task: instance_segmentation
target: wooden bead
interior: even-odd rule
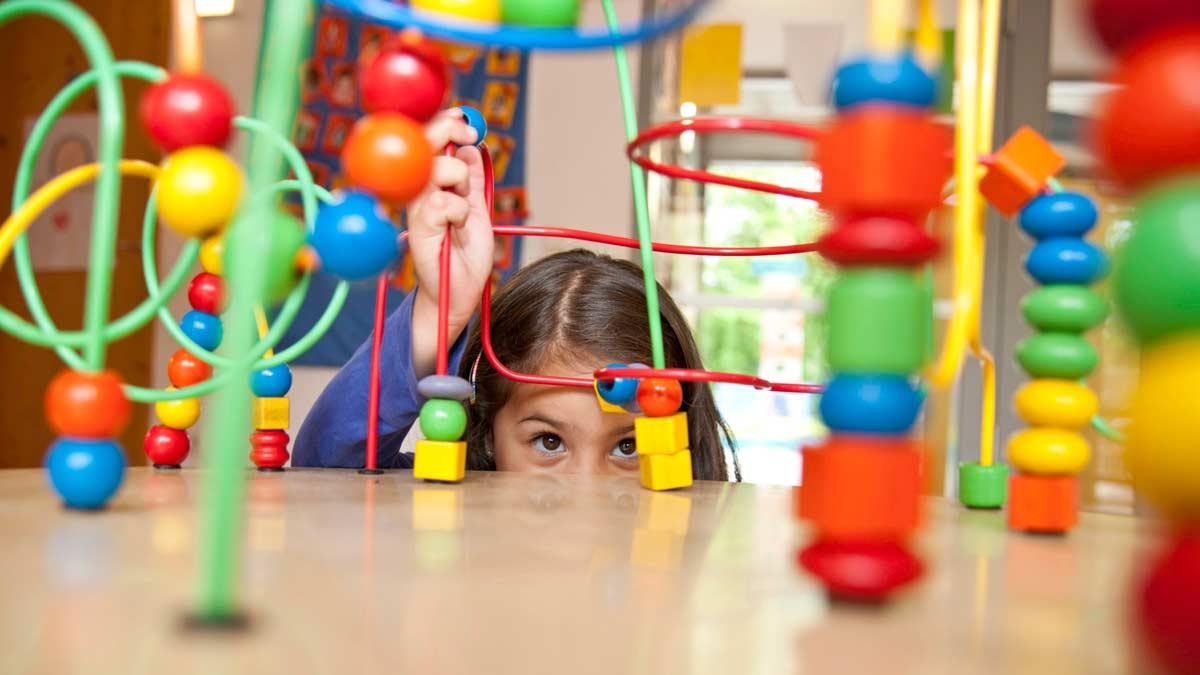
[[[652,417],[663,417],[672,415],[680,409],[682,398],[682,389],[679,381],[663,378],[646,378],[638,384],[636,399],[638,406],[645,415]]]
[[[1084,194],[1064,191],[1056,193],[1043,194],[1036,197],[1022,209],[1020,217],[1021,227],[1031,236],[1039,240],[1060,237],[1082,237],[1093,228],[1098,218],[1098,211],[1094,202]]]
[[[884,539],[904,537],[915,531],[921,520],[921,478],[923,458],[920,443],[903,438],[863,436],[834,434],[820,444],[805,447],[802,451],[804,474],[796,505],[799,518],[810,521],[821,535],[841,539]]]
[[[189,302],[193,309],[209,314],[218,315],[225,311],[228,300],[223,279],[215,274],[204,272],[194,277],[189,285],[188,292]]]
[[[103,508],[122,484],[126,461],[123,450],[115,441],[108,439],[68,438],[58,438],[48,450],[45,465],[51,483],[67,508],[89,510]]]
[[[400,254],[398,243],[399,232],[389,219],[378,200],[369,194],[357,191],[339,191],[332,202],[321,205],[309,241],[319,256],[321,270],[345,280],[360,280],[374,278],[393,264]]]
[[[1059,284],[1088,285],[1102,278],[1108,271],[1107,256],[1099,248],[1087,241],[1076,238],[1055,238],[1041,241],[1033,248],[1026,261],[1026,271],[1042,285]]]
[[[438,48],[417,33],[405,32],[394,43],[387,45],[359,71],[360,90],[363,107],[368,113],[387,112],[405,115],[421,123],[429,121],[443,106],[448,95],[451,78],[448,63]]]
[[[1021,418],[1029,425],[1041,427],[1054,427],[1066,429],[1081,429],[1088,425],[1098,410],[1098,398],[1087,386],[1071,380],[1044,378],[1027,382],[1015,394],[1014,405]]]
[[[290,390],[293,382],[292,370],[285,364],[259,370],[251,375],[251,385],[252,393],[256,396],[265,398],[280,397],[286,396]]]
[[[499,22],[501,18],[501,0],[412,0],[411,4],[414,9],[444,14],[465,19],[487,22]]]
[[[829,382],[819,402],[819,412],[824,422],[831,430],[852,433],[885,434],[901,434],[907,432],[915,422],[921,407],[922,399],[907,377],[902,375],[837,373]]]
[[[638,458],[641,483],[646,489],[657,491],[673,490],[691,486],[693,482],[693,472],[691,452],[685,449],[671,454],[639,454]]]
[[[197,397],[172,401],[160,401],[155,404],[155,413],[162,424],[175,429],[184,430],[188,429],[198,421],[201,411],[200,401]]]
[[[343,167],[350,183],[373,194],[382,200],[395,204],[405,204],[419,194],[428,184],[433,162],[433,151],[425,137],[423,127],[408,117],[392,113],[377,113],[361,118],[354,126],[343,147],[342,154]]]
[[[211,352],[216,350],[220,345],[223,339],[223,327],[219,317],[192,309],[181,318],[180,325],[182,332],[200,348]]]
[[[460,440],[465,432],[467,425],[467,414],[462,404],[456,400],[438,399],[430,399],[423,404],[419,416],[420,429],[428,440],[452,442]]]
[[[178,467],[185,461],[190,451],[190,438],[186,432],[163,425],[155,425],[148,430],[143,440],[143,448],[148,459],[157,468]]]
[[[1009,463],[1015,468],[1026,474],[1049,475],[1074,475],[1083,470],[1090,459],[1090,448],[1085,438],[1077,432],[1062,429],[1044,428],[1030,428],[1019,431],[1010,438],[1007,445],[1007,455]]]
[[[1180,673],[1194,672],[1200,661],[1200,642],[1197,638],[1196,627],[1200,625],[1200,552],[1200,532],[1193,528],[1173,535],[1164,550],[1154,556],[1137,587],[1134,606],[1138,635],[1143,645],[1163,672]]]
[[[1114,52],[1122,51],[1150,38],[1161,31],[1175,29],[1187,24],[1200,25],[1200,4],[1192,0],[1090,0],[1090,17],[1096,32],[1105,45]]]
[[[578,20],[580,8],[580,0],[505,0],[501,1],[502,19],[506,24],[535,27],[556,27],[561,28],[575,25]]]
[[[57,434],[68,437],[99,439],[117,437],[125,428],[132,412],[132,405],[126,397],[122,388],[123,382],[117,374],[111,371],[92,373],[63,369],[51,382],[44,397],[44,407],[47,420]]]
[[[223,274],[223,259],[224,255],[223,240],[222,235],[214,235],[207,238],[202,242],[199,254],[199,260],[202,268],[205,272],[219,276]]]
[[[832,284],[827,303],[828,341],[827,350],[830,368],[835,372],[900,374],[905,375],[919,370],[924,360],[928,341],[926,319],[929,299],[913,271],[905,268],[885,267],[857,268],[845,269]]]
[[[659,454],[673,454],[690,448],[687,412],[680,412],[666,417],[635,417],[635,438],[638,455]]]
[[[913,222],[888,217],[868,217],[837,224],[817,242],[818,251],[824,257],[840,265],[919,265],[936,257],[940,249],[939,241]]]
[[[255,430],[250,437],[251,450],[249,458],[260,471],[278,471],[282,469],[290,457],[287,449],[290,438],[284,430]]]
[[[1044,138],[1030,127],[1021,127],[993,156],[993,161],[979,184],[980,190],[989,203],[1006,216],[1013,216],[1042,191],[1048,179],[1058,173],[1066,164],[1065,158]]]
[[[937,94],[937,82],[908,51],[895,54],[881,55],[871,55],[847,62],[837,69],[832,88],[833,103],[839,111],[849,110],[864,104],[878,104],[929,108],[935,101]]]
[[[1090,289],[1076,285],[1052,285],[1039,288],[1025,297],[1022,302],[1022,313],[1029,324],[1042,332],[1082,333],[1101,324],[1108,315],[1108,307],[1103,297]]]
[[[803,549],[798,556],[799,564],[822,582],[826,589],[834,596],[853,600],[874,602],[884,599],[897,590],[920,578],[924,570],[922,562],[901,543],[891,539],[859,541],[847,541],[821,538]]]
[[[204,146],[192,146],[175,152],[167,157],[157,182],[156,203],[160,219],[178,233],[186,237],[204,237],[217,231],[229,223],[240,203],[243,181],[240,169],[229,157],[219,150]]]
[[[416,440],[413,473],[414,478],[431,481],[446,482],[460,482],[465,476],[467,447],[464,441],[435,441],[427,439]]]
[[[172,356],[167,365],[168,379],[175,388],[182,388],[194,385],[207,380],[212,376],[213,369],[211,365],[203,361],[185,349],[180,348]]]
[[[233,100],[220,82],[202,73],[173,73],[165,79],[151,86],[142,97],[140,108],[141,120],[148,133],[164,151],[173,152],[184,147],[199,145],[225,147],[231,135],[234,112]]]
[[[1022,340],[1017,346],[1016,357],[1023,369],[1033,378],[1054,378],[1076,380],[1088,375],[1098,364],[1099,356],[1094,346],[1082,335],[1063,333],[1042,333]]]
[[[1076,523],[1078,518],[1078,478],[1072,475],[1046,476],[1014,473],[1009,480],[1008,527],[1013,530],[1043,533],[1061,533],[1069,531]]]

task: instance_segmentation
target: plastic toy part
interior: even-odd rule
[[[433,161],[433,151],[425,137],[423,127],[409,117],[392,113],[376,113],[362,118],[356,123],[343,146],[342,155],[343,166],[350,183],[375,195],[383,201],[398,205],[405,204],[419,194],[428,183]]]
[[[210,351],[215,351],[221,343],[223,338],[223,328],[220,320],[217,316],[195,310],[192,310],[184,314],[180,321],[180,327],[184,334],[201,348]]]
[[[250,385],[253,395],[266,398],[286,396],[290,390],[293,382],[293,376],[289,367],[285,364],[259,370],[251,375]]]
[[[501,17],[501,0],[412,0],[411,5],[414,10],[418,10],[443,14],[459,18],[485,22],[499,22]]]
[[[883,217],[869,217],[840,223],[823,236],[817,243],[817,250],[824,257],[841,266],[860,265],[919,265],[936,258],[940,248],[938,240],[910,221]]]
[[[922,108],[929,108],[937,97],[937,83],[916,60],[910,51],[897,54],[864,56],[846,63],[838,69],[832,87],[832,99],[835,106],[840,112],[850,110],[862,104],[892,104]]]
[[[979,184],[982,194],[998,211],[1011,218],[1035,197],[1041,193],[1048,179],[1058,173],[1065,165],[1065,158],[1054,149],[1052,145],[1030,127],[1022,127],[993,156],[993,163]]]
[[[1026,260],[1026,269],[1030,275],[1040,283],[1045,285],[1056,284],[1072,284],[1085,285],[1093,283],[1107,274],[1108,268],[1107,256],[1099,248],[1084,240],[1076,238],[1055,238],[1042,241],[1035,246]]]
[[[131,403],[124,394],[120,377],[112,371],[89,373],[67,369],[59,372],[47,388],[44,399],[45,416],[51,427],[58,435],[89,439],[105,439],[120,435],[127,425],[132,411]]]
[[[413,31],[405,31],[392,43],[385,46],[359,73],[362,106],[368,113],[385,112],[405,115],[421,123],[429,121],[443,106],[447,97],[451,80],[449,65],[439,49]]]
[[[672,490],[691,486],[693,482],[691,455],[690,450],[682,450],[673,454],[641,454],[639,449],[639,464],[642,487],[656,491]]]
[[[1017,361],[1030,376],[1036,378],[1052,378],[1077,380],[1089,374],[1098,364],[1099,356],[1094,346],[1082,335],[1063,333],[1042,333],[1025,338],[1017,346],[1016,353]]]
[[[1097,33],[1105,45],[1114,52],[1122,51],[1141,41],[1167,30],[1176,29],[1188,25],[1200,26],[1200,5],[1192,0],[1089,0],[1091,21]]]
[[[225,311],[228,300],[223,280],[215,274],[204,272],[195,276],[189,284],[188,293],[189,302],[193,309],[209,314],[218,315]]]
[[[596,380],[596,389],[601,398],[608,403],[617,406],[623,405],[634,399],[637,393],[639,380],[635,378],[617,378],[613,379]],[[616,363],[610,363],[605,368],[624,368],[626,364]],[[628,367],[632,367],[647,367],[641,364],[633,364]]]
[[[282,471],[284,466],[291,456],[287,449],[290,439],[289,435],[283,430],[255,430],[250,437],[251,451],[249,457],[253,464],[261,471]]]
[[[480,145],[485,142],[488,131],[488,126],[485,118],[479,110],[469,106],[460,106],[465,122],[476,131],[476,146]]]
[[[438,441],[421,439],[416,441],[415,456],[413,474],[415,478],[431,481],[446,482],[460,482],[465,476],[467,447],[464,441]]]
[[[798,489],[797,510],[800,518],[811,522],[822,538],[845,539],[886,539],[903,538],[916,530],[921,520],[921,483],[922,453],[918,443],[902,438],[880,438],[867,436],[833,435],[820,445],[806,447],[803,451],[804,481]]]
[[[172,152],[188,146],[212,146],[223,149],[231,137],[234,112],[233,100],[220,82],[202,73],[174,73],[147,89],[140,103],[140,114],[143,125],[153,140],[166,152]]]
[[[186,459],[190,451],[190,438],[185,431],[175,429],[162,425],[155,425],[148,430],[143,439],[143,448],[147,457],[155,468],[178,468]]]
[[[191,146],[175,152],[167,157],[158,180],[155,199],[160,219],[179,234],[188,237],[203,237],[219,230],[229,222],[238,208],[243,187],[243,179],[240,169],[226,154],[214,148],[202,146]]]
[[[636,400],[638,408],[646,415],[652,417],[665,417],[675,414],[679,409],[682,402],[682,388],[678,380],[662,378],[647,378],[640,381],[637,387]]]
[[[929,299],[917,280],[913,270],[906,268],[850,268],[842,271],[829,291],[827,306],[829,364],[834,372],[908,374],[919,370],[924,360],[928,340],[922,307],[928,305]]]
[[[115,441],[107,439],[58,438],[50,447],[45,462],[51,483],[67,508],[88,510],[102,508],[116,492],[122,482],[126,464],[123,451]]]
[[[501,5],[502,20],[507,24],[536,27],[568,27],[577,24],[580,9],[578,0],[502,0]]]
[[[262,398],[256,397],[252,400],[251,415],[251,425],[258,430],[286,430],[290,424],[290,406],[289,399],[284,397],[278,397]]]
[[[160,401],[155,404],[155,413],[162,424],[175,429],[186,430],[197,422],[201,413],[200,399],[194,398],[172,401]]]
[[[219,276],[223,274],[223,258],[224,254],[223,239],[220,235],[214,235],[207,238],[202,242],[199,254],[199,259],[202,269],[208,273]]]
[[[653,454],[672,455],[689,448],[688,421],[685,411],[666,417],[639,417],[635,419],[635,436],[638,455],[649,455]]]
[[[1016,473],[1010,479],[1009,490],[1008,523],[1011,530],[1041,533],[1061,533],[1069,531],[1078,521],[1078,479],[1072,475],[1045,476]]]
[[[820,580],[832,596],[842,599],[863,602],[880,602],[900,588],[918,579],[923,573],[922,563],[898,541],[842,541],[822,538],[802,550],[798,556],[799,564]]]
[[[446,375],[432,375],[421,379],[418,385],[418,391],[423,398],[430,399],[439,398],[460,401],[466,401],[472,396],[472,384],[461,377]]]
[[[1053,332],[1082,333],[1103,323],[1108,314],[1108,306],[1104,299],[1097,293],[1087,288],[1075,285],[1052,285],[1042,287],[1027,295],[1022,302],[1022,312],[1027,322],[1041,332]]]
[[[419,416],[420,429],[428,440],[450,442],[460,440],[465,432],[467,425],[467,414],[462,404],[458,400],[436,399],[430,399],[423,404]]]
[[[300,270],[297,265],[297,258],[304,244],[305,228],[299,220],[284,211],[276,211],[264,226],[252,230],[254,236],[260,239],[261,248],[267,251],[267,257],[262,263],[265,267],[263,292],[264,301],[270,304],[277,303],[287,296],[299,281]]]
[[[1058,192],[1037,196],[1022,209],[1020,216],[1020,223],[1023,230],[1031,236],[1039,240],[1061,237],[1082,237],[1093,228],[1098,219],[1098,211],[1093,201],[1085,195],[1075,192]]]
[[[309,242],[317,252],[322,270],[345,280],[361,280],[376,277],[393,264],[399,256],[398,237],[400,232],[392,223],[378,201],[369,194],[355,191],[336,192],[333,202],[321,205]]]
[[[1014,405],[1019,416],[1029,425],[1039,427],[1054,427],[1072,430],[1077,430],[1086,427],[1098,410],[1098,398],[1088,387],[1075,381],[1059,379],[1035,379],[1024,384],[1015,394]]]
[[[615,414],[624,414],[627,412],[623,406],[612,404],[605,400],[598,387],[600,381],[593,381],[593,390],[602,413]]]
[[[826,426],[838,432],[880,434],[903,434],[912,427],[920,411],[921,397],[906,377],[897,375],[846,374],[840,372],[831,379],[819,404],[820,414]]]
[[[1085,468],[1090,458],[1090,448],[1085,438],[1079,432],[1050,428],[1028,428],[1017,432],[1009,440],[1007,446],[1007,455],[1010,465],[1025,474],[1049,475],[1075,475]]]
[[[168,379],[173,387],[182,388],[198,384],[207,380],[212,376],[213,371],[212,366],[200,359],[184,348],[179,348],[172,356],[168,362],[167,369]]]
[[[1006,502],[1009,473],[1007,465],[995,464],[986,466],[976,463],[961,463],[958,470],[958,493],[960,502],[969,509],[1001,509]]]
[[[1173,535],[1164,550],[1155,556],[1138,585],[1134,611],[1141,645],[1155,663],[1171,673],[1194,673],[1200,661],[1200,640],[1196,640],[1196,628],[1200,623],[1200,575],[1195,574],[1200,567],[1200,531],[1193,529]]]

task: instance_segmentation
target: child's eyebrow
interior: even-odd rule
[[[522,419],[519,423],[532,422],[540,422],[555,428],[569,427],[572,425],[535,413]]]

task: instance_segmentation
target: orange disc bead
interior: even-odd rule
[[[640,408],[645,415],[651,417],[663,417],[675,414],[679,410],[682,400],[682,389],[679,381],[663,378],[646,378],[639,383],[636,395],[636,400]]]
[[[185,349],[181,348],[174,353],[168,363],[167,369],[168,377],[172,385],[177,388],[182,388],[200,383],[209,379],[212,375],[213,370],[211,365],[203,361]]]
[[[44,402],[46,417],[53,430],[59,435],[78,438],[105,439],[116,437],[124,430],[130,418],[132,407],[122,389],[123,382],[117,374],[111,371],[92,373],[64,369],[52,380],[46,392]]]
[[[396,204],[406,203],[418,195],[429,182],[433,161],[433,150],[426,139],[423,127],[409,117],[393,113],[376,113],[362,118],[354,126],[342,149],[342,161],[345,172],[352,185],[367,191],[384,201]]]

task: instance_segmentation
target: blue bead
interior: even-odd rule
[[[918,416],[923,398],[905,376],[878,374],[849,374],[844,373],[833,376],[820,400],[819,410],[824,423],[832,430],[844,432],[886,434],[901,434],[910,429]]]
[[[274,367],[267,368],[254,372],[251,377],[251,388],[254,395],[261,398],[285,397],[292,387],[293,377],[290,369],[285,363]]]
[[[1074,191],[1040,195],[1026,205],[1020,215],[1020,226],[1030,235],[1039,240],[1060,237],[1081,237],[1093,228],[1098,218],[1097,208],[1090,198]]]
[[[928,109],[934,102],[937,94],[937,82],[908,52],[895,56],[867,56],[849,62],[839,68],[833,81],[832,96],[835,107],[839,110],[845,110],[861,104],[876,102],[897,104]]]
[[[125,456],[121,448],[115,441],[106,439],[96,440],[61,437],[52,444],[45,459],[45,464],[52,486],[69,508],[82,509],[97,509],[103,507],[121,485],[126,464]]]
[[[345,280],[360,280],[376,277],[394,263],[399,256],[398,238],[399,232],[375,198],[363,192],[346,191],[337,193],[334,202],[320,206],[309,241],[319,257],[322,270]]]
[[[202,348],[209,351],[215,351],[219,346],[223,338],[223,328],[219,317],[196,310],[190,310],[180,320],[180,327],[185,335]]]
[[[1103,277],[1108,271],[1107,256],[1098,248],[1085,240],[1076,238],[1052,238],[1039,243],[1034,247],[1026,261],[1026,269],[1031,276],[1043,285],[1064,284],[1087,285]]]
[[[487,123],[482,113],[478,110],[472,107],[466,106],[460,106],[466,122],[477,131],[477,140],[475,146],[483,143],[488,131]]]
[[[598,381],[596,387],[599,394],[606,402],[619,406],[623,406],[635,398],[639,382],[638,378],[616,378],[609,380],[602,379]],[[605,367],[611,369],[625,368],[625,364],[617,363],[611,363]]]

